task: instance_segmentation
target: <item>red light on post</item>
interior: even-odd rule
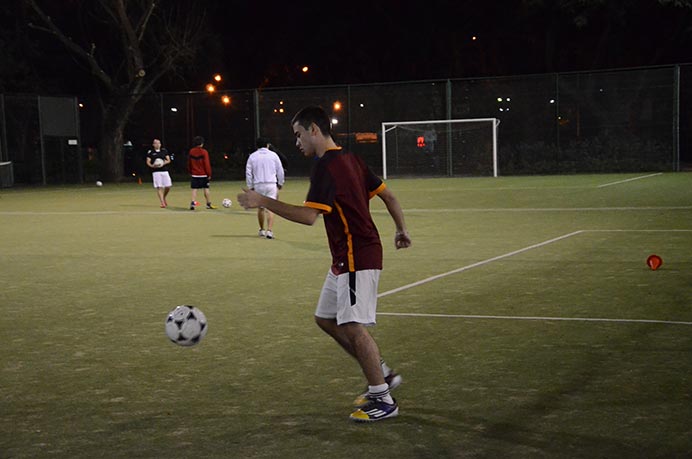
[[[418,136],[417,139],[417,147],[419,148],[423,148],[426,146],[425,141],[425,137],[423,136]]]

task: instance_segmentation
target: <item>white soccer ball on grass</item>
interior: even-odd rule
[[[181,346],[192,346],[198,343],[207,333],[208,328],[206,316],[200,309],[194,306],[186,305],[180,305],[173,309],[168,315],[165,322],[165,333],[172,342]]]
[[[226,208],[230,208],[232,204],[232,203],[231,199],[227,198],[224,198],[222,202],[222,206]]]

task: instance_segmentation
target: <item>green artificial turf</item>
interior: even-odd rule
[[[381,277],[378,325],[372,331],[385,358],[405,379],[394,393],[400,404],[400,417],[367,426],[348,421],[352,401],[365,385],[358,366],[313,324],[312,314],[330,259],[321,221],[311,228],[276,218],[274,241],[258,238],[255,212],[237,208],[238,182],[215,183],[211,193],[219,209],[190,211],[188,184],[175,182],[167,209],[160,209],[154,190],[148,184],[0,189],[0,327],[3,349],[0,359],[0,458],[187,457],[329,458],[378,457],[408,458],[691,457],[692,448],[692,173],[647,174],[445,179],[392,179],[387,182],[403,205],[414,246],[406,250],[393,250],[394,227],[380,199],[373,199],[371,208],[385,245],[385,268]],[[170,343],[164,333],[165,315],[178,304],[195,304],[208,316],[209,333],[199,345],[187,349]],[[304,200],[307,181],[289,179],[280,198],[298,205]],[[652,252],[662,257],[664,265],[654,272],[645,263]],[[235,202],[229,210],[218,205],[227,196]]]

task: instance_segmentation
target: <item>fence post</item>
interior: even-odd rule
[[[673,154],[674,162],[673,168],[676,172],[680,172],[681,168],[680,163],[680,66],[675,64],[674,71],[674,88],[673,121],[673,144],[674,150]]]
[[[260,137],[260,123],[259,100],[259,92],[256,88],[253,92],[254,98],[253,96],[254,101],[255,121],[255,135],[253,140]]]
[[[453,166],[453,154],[452,147],[453,143],[452,132],[452,128],[451,123],[447,125],[447,148],[448,152],[447,157],[447,176],[451,177],[454,175]],[[446,119],[450,120],[454,118],[452,118],[452,84],[450,79],[447,79],[446,86]]]
[[[41,114],[41,96],[37,94],[38,121],[39,127],[40,151],[41,165],[42,179],[42,183],[44,186],[47,185],[46,169],[45,164],[45,152],[44,145],[43,126]]]
[[[9,153],[7,150],[7,136],[6,129],[5,106],[5,99],[4,94],[0,94],[0,114],[1,126],[0,137],[1,135],[0,144],[0,162],[5,161],[9,161]]]

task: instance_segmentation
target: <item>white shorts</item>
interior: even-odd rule
[[[168,171],[159,171],[152,173],[153,183],[154,188],[163,188],[172,186],[172,182]]]
[[[381,270],[373,269],[335,275],[330,269],[325,280],[315,312],[315,316],[326,319],[336,319],[338,325],[350,322],[355,322],[367,325],[374,325],[376,321],[377,291]]]
[[[269,197],[273,199],[277,199],[278,195],[278,188],[276,183],[260,183],[253,186],[254,191],[264,196]]]

